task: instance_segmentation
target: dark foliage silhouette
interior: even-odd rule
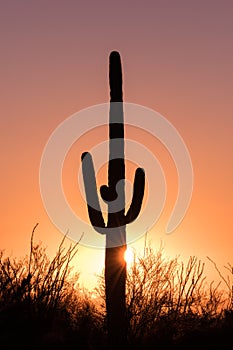
[[[22,259],[15,259],[5,258],[2,251],[0,255],[0,347],[6,349],[13,349],[15,346],[26,349],[63,349],[67,346],[79,346],[84,349],[88,349],[93,347],[92,340],[94,338],[95,346],[102,345],[98,343],[98,337],[103,343],[104,339],[104,329],[102,320],[95,306],[87,292],[85,293],[77,286],[78,274],[71,275],[71,270],[70,263],[77,252],[77,247],[78,243],[65,248],[64,245],[65,238],[62,240],[57,252],[53,259],[49,259],[44,248],[39,244],[33,244],[34,229],[32,232],[30,255]]]
[[[104,274],[100,278],[95,294],[82,290],[77,283],[79,275],[71,270],[70,263],[77,250],[77,244],[65,248],[63,239],[53,259],[49,259],[44,248],[39,244],[34,244],[32,234],[31,249],[30,255],[20,259],[5,257],[1,252],[0,259],[0,346],[4,349],[11,349],[17,346],[26,349],[79,349],[86,350],[109,349],[107,341],[107,331]],[[233,345],[232,333],[233,329],[233,313],[230,294],[226,291],[221,290],[219,283],[207,283],[204,273],[204,264],[195,257],[191,257],[187,263],[180,262],[178,258],[169,259],[164,257],[163,248],[155,252],[149,247],[143,256],[135,256],[134,263],[128,267],[126,286],[126,310],[128,349],[213,349],[230,349]]]
[[[204,273],[204,264],[194,256],[190,257],[186,264],[177,258],[169,259],[164,257],[162,246],[156,253],[149,246],[142,257],[135,256],[133,263],[128,270],[127,276],[126,291],[127,329],[128,347],[134,349],[195,349],[199,348],[212,349],[218,348],[225,349],[223,342],[228,342],[232,345],[233,315],[229,293],[220,289],[220,283],[207,283]],[[104,279],[101,275],[96,291],[104,301]],[[103,301],[102,306],[103,316],[105,312],[105,306]]]

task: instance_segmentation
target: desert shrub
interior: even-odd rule
[[[95,290],[95,299],[92,292],[81,289],[78,284],[78,273],[74,273],[69,264],[77,252],[79,243],[64,247],[64,238],[58,248],[57,252],[53,258],[49,258],[41,244],[34,243],[34,230],[32,232],[30,254],[22,259],[9,258],[0,253],[0,330],[1,348],[10,349],[16,346],[26,349],[75,349],[79,348],[84,350],[107,349],[106,342],[106,322],[105,289],[103,273],[99,278],[99,283]],[[224,348],[223,344],[227,342],[232,345],[233,316],[232,303],[232,285],[230,277],[219,274],[228,288],[227,294],[222,291],[219,284],[207,283],[204,273],[204,264],[194,256],[190,257],[187,263],[180,262],[179,258],[165,258],[162,246],[156,252],[149,247],[145,249],[143,256],[134,256],[134,262],[128,267],[126,293],[128,335],[128,349],[135,349],[195,349],[202,345],[207,349]]]
[[[80,289],[77,284],[78,278],[78,273],[72,273],[70,263],[77,252],[78,243],[71,245],[67,248],[64,247],[65,236],[60,244],[54,258],[50,259],[46,253],[46,249],[40,244],[35,244],[33,239],[35,230],[34,228],[31,238],[31,248],[29,256],[19,259],[5,257],[2,251],[0,255],[0,329],[1,345],[12,348],[15,344],[30,348],[38,347],[59,349],[68,344],[76,346],[78,344],[84,349],[90,349],[92,342],[98,343],[104,339],[104,333],[102,330],[101,317],[89,292]]]
[[[165,258],[162,245],[157,252],[150,248],[146,248],[143,256],[134,256],[134,261],[128,268],[127,275],[126,294],[128,334],[128,340],[133,349],[143,349],[147,346],[152,348],[179,344],[187,336],[203,330],[207,332],[211,329],[216,329],[219,325],[224,313],[224,307],[226,304],[226,295],[219,289],[219,284],[215,285],[213,282],[208,284],[204,275],[204,264],[194,256],[190,257],[186,264],[184,262],[180,262],[178,257],[169,259]],[[103,315],[105,315],[104,292],[104,279],[102,274],[99,280],[99,284],[97,288],[97,293],[102,299],[102,309]]]

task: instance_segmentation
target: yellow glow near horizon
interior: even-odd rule
[[[125,252],[124,254],[124,258],[127,264],[128,265],[132,264],[134,260],[134,254],[133,249],[128,247]]]

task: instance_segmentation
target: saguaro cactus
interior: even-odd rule
[[[108,185],[101,186],[100,191],[101,197],[108,205],[108,216],[106,225],[101,211],[97,191],[94,167],[91,155],[87,152],[82,154],[82,167],[89,217],[92,225],[99,233],[106,234],[105,273],[105,280],[107,319],[109,342],[109,348],[115,348],[125,344],[126,338],[126,317],[125,294],[126,272],[126,264],[124,259],[124,255],[126,248],[126,225],[136,219],[140,211],[144,194],[145,180],[144,170],[138,167],[135,173],[132,202],[126,214],[125,211],[125,183],[124,133],[123,97],[122,88],[122,73],[120,56],[118,52],[113,51],[110,55],[109,75],[110,89],[109,145]]]

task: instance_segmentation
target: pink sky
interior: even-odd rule
[[[49,137],[58,124],[79,110],[97,104],[107,102],[109,97],[108,82],[108,56],[111,50],[118,50],[122,56],[124,75],[124,101],[143,105],[159,112],[173,124],[182,136],[189,150],[193,164],[195,182],[192,200],[187,214],[178,229],[168,237],[164,232],[170,203],[156,226],[147,234],[155,248],[161,240],[165,243],[167,254],[186,256],[196,255],[205,260],[207,255],[213,258],[220,266],[233,261],[232,251],[233,239],[232,201],[233,195],[232,177],[233,173],[232,157],[233,141],[232,135],[233,117],[232,99],[233,83],[233,20],[233,4],[231,0],[177,1],[58,1],[18,1],[6,1],[0,5],[1,68],[1,181],[1,223],[0,248],[17,257],[28,252],[31,231],[34,225],[39,222],[35,237],[42,241],[51,253],[55,251],[62,236],[50,221],[41,202],[39,183],[39,164],[44,147]],[[103,261],[104,252],[79,246],[80,271],[87,271],[87,276],[91,276],[95,266]],[[177,181],[172,182],[169,165],[163,158],[161,162],[168,177],[171,199]],[[151,141],[152,151],[156,153],[159,146]]]

